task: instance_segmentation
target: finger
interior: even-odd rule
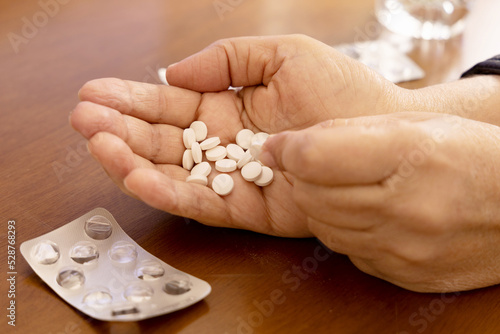
[[[293,132],[289,131],[280,133],[270,137],[265,143],[259,160],[267,166],[275,167],[289,172],[299,179],[309,182],[334,186],[343,185],[354,185],[379,183],[392,175],[396,170],[402,155],[416,145],[419,134],[411,125],[404,123],[397,127],[373,126],[340,126],[336,127],[307,129]]]
[[[384,213],[389,194],[386,189],[377,184],[373,185],[332,187],[305,182],[301,180],[296,180],[294,185],[293,194],[294,201],[301,210],[308,216],[320,221],[328,222],[333,226],[339,228],[366,231],[371,229],[377,225],[379,220],[374,217],[380,217]]]
[[[90,138],[99,132],[107,132],[115,135],[122,139],[132,150],[133,152],[154,163],[167,164],[180,164],[183,152],[185,148],[182,141],[182,131],[180,128],[166,124],[151,124],[137,118],[122,114],[114,109],[90,102],[80,102],[75,109],[70,118],[71,125],[86,138]]]
[[[374,247],[377,242],[372,233],[361,231],[356,231],[348,229],[338,228],[309,217],[308,222],[309,230],[326,246],[335,252],[351,256],[360,257],[366,259],[375,259],[379,258],[381,254],[378,252],[376,247]]]
[[[124,179],[133,169],[140,168],[156,169],[168,175],[173,179],[184,180],[190,173],[178,165],[155,165],[148,160],[134,153],[126,143],[120,138],[112,134],[104,132],[100,132],[91,137],[88,144],[89,151],[92,155],[102,166],[111,179],[116,184],[125,192],[131,195],[122,183]]]
[[[277,52],[278,49],[287,48],[287,41],[294,38],[289,36],[284,38],[272,37],[249,37],[226,39],[218,41],[198,53],[187,58],[178,63],[171,65],[167,68],[167,81],[172,85],[203,92],[227,90],[229,86],[237,87],[242,86],[266,85],[278,70],[287,52]]]
[[[103,105],[117,110],[123,114],[139,118],[150,123],[162,123],[174,125],[183,128],[188,127],[191,122],[195,120],[198,106],[201,100],[201,94],[199,93],[176,87],[128,81],[112,78],[106,78],[104,79],[98,79],[87,82],[79,91],[79,97],[81,101],[88,101]]]
[[[126,178],[124,182],[127,190],[152,207],[163,210],[172,214],[194,219],[204,223],[216,226],[231,226],[231,215],[229,207],[225,200],[208,187],[177,180],[157,171],[150,169],[135,169]]]

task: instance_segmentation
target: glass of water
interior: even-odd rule
[[[391,31],[401,35],[428,40],[445,40],[462,33],[464,29],[466,17],[474,0],[375,0],[375,10],[378,21],[384,26]]]

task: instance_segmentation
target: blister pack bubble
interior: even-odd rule
[[[212,289],[207,282],[174,268],[146,251],[127,235],[108,211],[102,208],[96,208],[71,222],[53,231],[22,243],[20,249],[23,256],[36,274],[66,302],[91,317],[106,321],[135,321],[149,318],[176,311],[196,303],[206,297]]]

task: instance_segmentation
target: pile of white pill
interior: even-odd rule
[[[243,178],[249,182],[253,182],[258,186],[263,187],[269,185],[273,180],[274,175],[272,169],[263,165],[255,159],[265,141],[270,135],[263,132],[256,133],[248,129],[244,129],[238,132],[236,136],[236,144],[232,143],[225,147],[220,145],[221,141],[219,137],[213,137],[207,138],[208,130],[206,124],[201,121],[194,121],[189,127],[183,131],[183,142],[186,149],[183,154],[182,163],[183,168],[190,171],[190,175],[186,178],[186,182],[199,184],[204,186],[208,186],[208,177],[212,171],[212,166],[208,161],[215,163],[215,170],[220,172],[213,180],[211,186],[214,191],[221,196],[225,196],[231,193],[234,187],[234,182],[231,175],[227,174],[235,171],[239,169]]]

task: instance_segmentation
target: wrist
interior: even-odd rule
[[[479,75],[448,83],[436,85],[414,90],[401,89],[398,100],[399,111],[418,111],[444,113],[456,115],[462,117],[492,124],[500,126],[500,76],[492,75]]]

